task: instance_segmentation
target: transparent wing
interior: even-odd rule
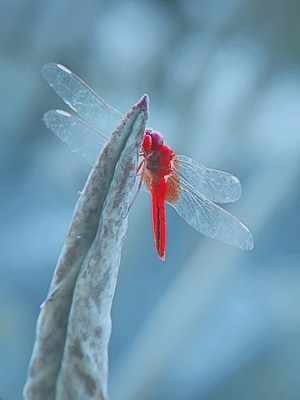
[[[171,185],[179,190],[179,197],[177,201],[173,202],[168,202],[178,213],[185,221],[202,234],[212,238],[245,250],[249,250],[253,248],[254,243],[252,235],[249,229],[240,221],[234,216],[219,206],[215,204],[193,189],[184,178],[179,179],[178,175],[174,174],[169,177],[174,182],[170,182]]]
[[[185,179],[190,185],[194,187],[196,191],[202,194],[206,198],[214,202],[221,203],[233,202],[238,200],[241,196],[242,192],[242,188],[238,178],[228,173],[218,170],[208,168],[200,164],[194,160],[183,155],[176,155],[174,162],[174,169],[180,177]]]
[[[64,111],[58,110],[50,110],[44,114],[43,120],[48,128],[52,130],[55,134],[73,150],[92,166],[93,166],[101,150],[107,141],[108,140],[107,136],[97,129],[84,121]]]
[[[107,104],[98,94],[67,68],[59,64],[53,63],[44,65],[42,72],[49,84],[69,107],[77,113],[82,118],[90,124],[97,128],[105,134],[110,135],[122,119],[122,114],[118,111]]]

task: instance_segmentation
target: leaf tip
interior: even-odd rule
[[[149,110],[149,96],[146,94],[145,93],[137,104],[137,106],[141,108],[142,110],[147,111]]]

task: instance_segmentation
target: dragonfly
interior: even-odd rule
[[[167,231],[166,226],[166,203],[170,204],[187,223],[204,235],[244,250],[251,250],[254,245],[253,237],[248,227],[236,217],[223,208],[219,204],[237,201],[241,197],[242,189],[239,179],[231,174],[223,171],[209,168],[186,156],[177,154],[168,146],[164,142],[161,132],[146,127],[140,153],[141,160],[137,168],[137,173],[141,179],[139,187],[143,184],[151,195],[153,232],[156,251],[161,260],[165,260]],[[116,127],[122,120],[123,114],[111,106],[104,100],[91,88],[66,67],[60,64],[51,63],[45,65],[42,69],[42,73],[49,84],[61,98],[77,115],[61,110],[51,110],[45,113],[43,118],[46,125],[51,130],[74,151],[78,153],[83,159],[93,166],[101,150]]]

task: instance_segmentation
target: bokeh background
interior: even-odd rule
[[[112,312],[113,330],[110,345],[110,372],[109,389],[111,400],[171,400],[300,399],[300,205],[300,26],[299,22],[300,4],[297,0],[191,0],[157,1],[1,0],[0,7],[0,121],[1,194],[0,221],[0,399],[20,400],[35,335],[35,327],[40,305],[46,296],[50,282],[78,196],[89,172],[89,166],[46,129],[42,121],[43,112],[51,108],[67,108],[46,83],[39,71],[45,62],[59,62],[70,68],[115,107],[125,113],[146,91],[150,97],[150,125],[163,132],[167,143],[177,152],[188,155],[208,166],[230,171],[240,178],[243,184],[243,198],[227,208],[251,227],[255,240],[255,249],[245,252],[203,237],[187,225],[172,209],[168,209],[168,241],[166,262],[159,261],[154,250],[151,226],[149,197],[142,192],[131,209],[128,233],[125,241],[119,279]]]

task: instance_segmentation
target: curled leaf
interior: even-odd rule
[[[148,96],[144,95],[140,101],[131,109],[118,126],[97,160],[90,174],[76,206],[73,217],[52,281],[47,299],[42,306],[37,325],[36,339],[29,368],[28,377],[24,390],[24,397],[29,400],[100,399],[107,399],[107,347],[111,330],[110,311],[116,283],[121,254],[122,243],[127,227],[128,210],[132,201],[132,191],[135,179],[135,169],[148,115]]]

